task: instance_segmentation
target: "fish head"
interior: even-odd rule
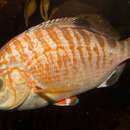
[[[30,92],[30,88],[28,82],[25,77],[25,73],[23,71],[16,67],[10,68],[6,67],[3,65],[1,65],[0,74],[0,109],[5,110],[15,109],[16,108],[24,102],[28,96]]]

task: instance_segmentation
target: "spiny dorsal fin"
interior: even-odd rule
[[[100,34],[110,39],[114,40],[118,40],[120,39],[120,35],[118,33],[112,26],[108,21],[101,16],[96,14],[86,14],[88,15],[83,15],[77,16],[73,22],[73,24],[75,24],[77,26],[85,28],[90,31],[93,32]]]
[[[49,20],[45,22],[43,22],[40,24],[27,30],[28,33],[28,31],[32,31],[42,28],[46,28],[57,25],[64,26],[68,26],[82,28],[86,29],[86,30],[100,34],[113,40],[119,40],[120,38],[120,36],[118,34],[107,21],[100,16],[98,15],[91,15],[87,14],[89,15],[83,15],[72,17],[59,18],[51,20]]]
[[[32,27],[27,30],[28,33],[28,31],[32,31],[42,28],[46,28],[57,25],[73,25],[73,21],[77,18],[75,17],[69,17],[71,18],[66,17],[64,18],[59,18],[51,20],[45,21],[47,22],[42,22],[42,23],[36,26]]]

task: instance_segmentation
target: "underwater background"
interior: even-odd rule
[[[48,106],[44,108],[34,110],[22,111],[0,111],[0,130],[72,130],[76,129],[81,130],[130,130],[130,63],[128,60],[125,69],[118,82],[113,86],[106,88],[94,89],[85,93],[79,95],[80,102],[76,106],[70,107],[66,107]],[[50,13],[53,8],[61,6],[60,11],[56,13],[53,17],[73,16],[85,13],[91,14],[92,13],[96,13],[101,15],[108,20],[121,36],[121,39],[124,39],[130,36],[130,0],[50,0],[51,6],[49,12]],[[13,37],[27,29],[25,24],[24,13],[24,7],[27,0],[0,0],[0,48],[9,40]],[[43,21],[40,14],[39,8],[40,4],[40,0],[37,0],[37,9],[32,15],[29,20],[29,27],[38,24]]]

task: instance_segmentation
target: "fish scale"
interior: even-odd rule
[[[105,60],[104,58],[104,62],[100,61],[105,57],[105,53],[101,54],[101,51],[105,45],[109,44],[106,40],[106,43],[103,38],[94,33],[90,32],[85,31],[87,30],[81,29],[68,27],[64,27],[56,26],[58,27],[53,27],[45,29],[44,28],[37,31],[37,36],[35,31],[31,33],[30,32],[22,34],[22,37],[21,35],[15,38],[16,39],[11,41],[10,45],[14,46],[14,48],[11,47],[7,49],[8,55],[12,55],[12,52],[17,51],[17,52],[21,57],[21,63],[23,59],[23,56],[21,56],[21,52],[18,46],[21,45],[23,49],[22,50],[22,54],[28,55],[27,58],[30,57],[29,52],[25,52],[23,42],[24,40],[24,44],[28,45],[28,51],[30,51],[32,55],[30,59],[31,60],[25,59],[23,60],[27,62],[26,67],[22,67],[27,69],[25,70],[29,73],[41,83],[48,86],[49,81],[51,83],[56,81],[54,80],[57,80],[57,84],[54,85],[57,86],[59,81],[60,83],[61,81],[57,79],[55,79],[58,74],[60,78],[62,77],[63,84],[66,84],[65,79],[64,73],[66,73],[68,78],[68,79],[72,80],[74,74],[78,73],[77,71],[78,69],[82,69],[80,73],[85,69],[88,70],[92,69],[92,71],[96,71],[94,70],[99,67],[99,63],[101,67],[105,66]],[[43,47],[43,51],[40,56],[38,51],[40,48],[36,48],[34,52],[35,40],[36,38],[40,41],[36,44],[40,44],[40,47]],[[55,31],[58,28],[62,34],[59,38],[59,34]],[[52,59],[55,58],[51,55],[54,51],[57,59]],[[64,57],[68,57],[68,58],[73,60],[68,60],[64,61]],[[62,50],[64,54],[61,55],[59,52],[60,48]],[[65,69],[65,65],[64,67],[62,63],[69,64],[69,68],[67,65]],[[74,39],[71,34],[69,30],[73,33],[76,38]],[[14,56],[14,61],[18,62],[20,61],[16,61],[17,57],[17,55]],[[66,39],[66,43],[65,43],[59,39],[62,39]],[[37,73],[42,73],[40,74],[40,78],[37,77]],[[104,41],[103,46],[100,43],[101,40]],[[68,48],[70,53],[66,53]],[[56,70],[60,71],[57,75]],[[23,40],[21,42],[19,39],[19,37]],[[59,64],[58,65],[57,69],[55,64],[57,64]],[[31,72],[31,74],[29,70],[33,70],[33,72]],[[83,39],[82,44],[80,39]],[[89,55],[83,55],[87,53]],[[31,69],[27,70],[29,69],[31,65]],[[101,64],[101,62],[104,63],[104,64]],[[110,63],[108,63],[109,67]],[[55,63],[54,62],[53,60],[55,60]],[[94,67],[92,66],[97,65]],[[73,70],[73,72],[70,71]],[[98,37],[97,39],[95,38]],[[18,41],[20,42],[15,42]],[[44,59],[46,58],[47,60]],[[88,63],[85,62],[87,61]]]
[[[28,104],[30,98],[32,98],[36,104],[39,102],[44,105],[50,101],[50,99],[55,101],[75,95],[93,88],[97,86],[103,82],[120,63],[129,57],[129,44],[128,46],[129,39],[126,41],[117,41],[109,39],[106,37],[97,33],[88,30],[83,26],[78,26],[78,20],[74,24],[72,21],[76,19],[76,18],[69,19],[70,24],[68,24],[63,20],[62,24],[62,19],[50,21],[50,27],[49,25],[49,21],[41,24],[28,30],[17,36],[11,40],[1,49],[0,54],[0,70],[1,74],[0,77],[1,79],[5,78],[2,74],[7,75],[5,80],[9,81],[7,89],[11,90],[10,99],[11,103],[5,106],[11,109],[17,107],[23,102],[22,104]],[[36,91],[37,87],[39,93],[42,92],[36,96]],[[29,103],[28,107],[34,107]],[[79,21],[83,20],[82,17]],[[14,76],[17,75],[17,77]]]
[[[76,40],[78,41],[73,41],[73,39],[71,39],[71,43],[68,39],[68,42],[64,48],[64,50],[66,46],[68,50],[68,47],[71,47],[70,50],[72,53],[70,54],[72,56],[73,60],[73,63],[72,61],[68,64],[71,64],[72,67],[70,68],[72,69],[64,68],[67,69],[66,72],[67,70],[66,75],[68,72],[68,76],[70,72],[71,74],[71,69],[73,70],[72,66],[73,67],[80,66],[81,63],[84,64],[81,62],[79,62],[84,60],[80,60],[81,58],[85,59],[87,57],[83,57],[81,54],[79,57],[74,57],[77,56],[75,52],[73,50],[73,53],[72,50],[76,49],[77,53],[78,51],[78,49],[77,49],[75,44],[73,43],[76,42],[78,43],[80,41]],[[47,76],[45,76],[46,78],[42,78],[41,76],[40,78],[40,82],[43,82],[45,85],[44,81],[45,83],[46,81],[50,75],[48,72],[48,71],[52,71],[54,73],[51,73],[55,75],[54,76],[56,75],[55,68],[49,70],[48,68],[50,67],[51,68],[52,68],[50,63],[50,65],[46,64],[44,60],[43,61],[42,56],[40,60],[39,60],[40,62],[36,62],[35,66],[34,67],[38,69],[38,68],[40,69],[39,67],[41,67],[43,66],[38,64],[42,64],[40,63],[41,61],[44,65],[45,63],[45,67],[39,71],[40,70],[35,70],[34,68],[34,76],[37,72],[41,72],[43,76],[44,77],[45,74]],[[49,34],[49,36],[48,36],[51,40],[52,44],[58,45],[57,46],[56,50],[53,51],[56,51],[57,56],[58,60],[56,61],[60,63],[57,64],[59,64],[59,68],[56,69],[60,70],[61,66],[61,63],[64,61],[59,61],[62,59],[58,59],[61,57],[62,57],[58,51],[58,47],[59,49],[61,45],[59,41],[59,45],[58,43],[59,39],[57,38],[56,40],[56,38],[58,35],[58,33],[57,35],[55,31],[55,39],[54,41],[54,38],[50,37],[53,36]],[[61,32],[64,33],[65,33],[65,30],[68,34],[68,28],[61,29]],[[64,85],[64,81],[65,83],[66,84],[65,80],[64,80],[64,76],[61,75],[59,76],[60,78],[63,77],[63,83]],[[47,55],[51,55],[51,53],[48,53],[54,50],[52,49],[50,49],[49,52],[45,52],[49,54]],[[47,72],[43,74],[43,70],[45,69],[46,70],[47,68],[47,71],[44,72]],[[78,60],[80,61],[76,61],[80,63],[79,64],[75,64],[77,63],[74,61]],[[74,74],[72,73],[70,77],[70,78],[73,77]],[[55,80],[52,76],[53,82],[55,82],[56,78]],[[65,69],[61,70],[62,73],[62,70],[64,74],[64,70]],[[65,36],[64,35],[64,39],[67,39]],[[79,53],[80,53],[84,54],[83,53],[82,51],[80,52]],[[78,68],[76,68],[75,71],[76,72]],[[51,62],[51,59],[47,59],[50,61]],[[50,29],[47,29],[47,33],[48,31]],[[46,68],[46,66],[50,66],[49,67]],[[54,31],[53,29],[53,33],[54,35]],[[74,32],[75,34],[75,30],[73,30]],[[46,40],[46,38],[43,39]],[[57,85],[58,84],[54,85],[57,86]],[[43,44],[45,43],[40,43]],[[63,48],[62,50],[64,51]],[[77,37],[79,37],[78,35]],[[38,67],[36,66],[40,66]],[[35,76],[34,78],[36,78]],[[78,32],[78,29],[77,30]],[[83,46],[82,47],[83,49]],[[44,55],[44,52],[43,53]],[[50,81],[51,83],[51,80]]]

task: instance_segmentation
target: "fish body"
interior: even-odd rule
[[[45,22],[41,24],[31,28],[27,30],[21,34],[15,37],[2,47],[0,51],[0,86],[1,90],[0,95],[0,109],[33,109],[48,105],[49,104],[54,103],[63,99],[85,92],[98,86],[105,81],[110,74],[117,68],[120,63],[129,58],[130,39],[122,41],[118,41],[110,39],[98,33],[93,32],[88,30],[85,25],[84,15],[83,17],[63,18]]]

